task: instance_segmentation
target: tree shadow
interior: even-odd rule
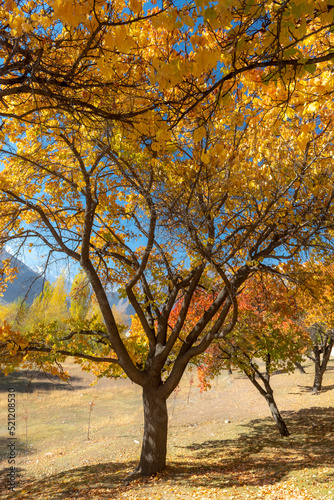
[[[124,480],[127,474],[133,471],[138,464],[135,462],[116,462],[112,463],[90,465],[51,475],[42,479],[35,481],[27,480],[24,476],[25,471],[24,467],[21,468],[17,477],[18,489],[14,492],[9,492],[5,477],[0,478],[0,490],[4,491],[0,498],[9,500],[25,498],[31,500],[43,498],[49,498],[53,500],[73,499],[79,496],[85,499],[88,493],[90,498],[97,498],[102,500],[111,499],[118,499],[121,492],[131,489],[132,485],[126,485]]]
[[[87,385],[77,385],[82,379],[79,377],[71,377],[68,382],[64,382],[56,376],[35,370],[19,370],[21,371],[16,371],[7,375],[0,373],[0,392],[7,392],[9,388],[13,388],[20,393],[32,393],[37,390],[48,391],[57,389],[58,390],[64,390],[71,391],[75,389],[77,390],[87,388]],[[74,388],[72,382],[76,384]]]
[[[303,386],[298,384],[298,388],[301,393],[310,393],[315,395],[323,393],[330,391],[334,389],[334,385],[323,386],[321,390],[317,393],[313,392],[312,387],[313,386]]]
[[[20,440],[16,439],[14,441],[12,437],[2,436],[0,436],[0,464],[2,460],[5,467],[8,460],[8,456],[10,448],[8,447],[9,443],[15,441],[15,455],[16,457],[24,455],[26,452],[26,447],[25,443]],[[35,451],[35,450],[30,447],[29,446],[29,451],[28,449],[29,455],[36,452]],[[0,475],[2,475],[4,470],[0,470]]]
[[[234,494],[234,488],[246,486],[256,488],[282,481],[290,474],[320,467],[324,468],[332,466],[334,451],[334,408],[318,408],[314,407],[293,412],[283,412],[292,435],[287,438],[280,438],[273,423],[268,419],[256,419],[240,426],[242,432],[235,438],[194,442],[188,445],[178,447],[184,455],[173,460],[164,473],[155,478],[139,478],[127,485],[124,481],[127,475],[135,469],[137,462],[132,461],[97,464],[76,468],[33,481],[25,479],[24,466],[18,490],[14,493],[5,493],[1,498],[9,500],[20,499],[37,500],[41,498],[64,499],[91,498],[103,500],[120,498],[125,491],[133,495],[144,487],[155,487],[160,492],[166,487],[189,492],[204,486],[209,493],[210,488],[229,489]],[[331,469],[317,478],[317,484],[324,484],[334,479]]]
[[[193,443],[185,448],[194,452],[193,458],[202,464],[199,469],[204,475],[206,468],[210,470],[211,482],[212,486],[225,488],[246,485],[255,487],[273,484],[285,478],[289,473],[307,468],[332,466],[334,451],[334,409],[313,407],[295,412],[282,412],[291,434],[288,438],[281,438],[278,434],[275,424],[269,419],[255,419],[242,426],[245,430],[236,439],[212,440],[199,443]],[[179,463],[176,467],[181,483],[185,478],[184,474],[189,467],[188,464]],[[207,487],[206,482],[202,483],[198,475],[197,485]],[[324,475],[323,480],[328,482],[328,475]]]

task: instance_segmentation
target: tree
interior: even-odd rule
[[[300,309],[300,322],[309,333],[311,344],[305,355],[314,363],[315,373],[312,391],[316,393],[321,390],[323,378],[325,372],[328,364],[334,343],[333,290],[333,265],[329,262],[322,263],[311,260],[304,265],[300,271],[303,277],[301,280],[303,285],[301,292],[298,296],[298,306]]]
[[[296,307],[296,301],[286,284],[276,278],[268,276],[255,276],[248,281],[246,286],[240,295],[238,321],[232,333],[231,340],[228,335],[222,343],[212,344],[202,357],[198,369],[202,391],[210,387],[210,380],[231,365],[243,372],[267,402],[281,436],[288,436],[289,432],[276,404],[270,380],[271,375],[278,370],[282,370],[288,373],[294,371],[295,364],[301,361],[309,343],[309,335],[306,329],[297,324],[298,314]],[[264,365],[264,372],[258,364],[260,359]]]
[[[38,342],[42,338],[48,338],[50,342],[56,335],[66,331],[66,325],[70,318],[66,302],[67,295],[65,285],[64,276],[61,275],[53,284],[46,282],[42,293],[34,299],[33,303],[29,306],[23,299],[19,299],[15,302],[1,307],[0,311],[1,337],[3,342],[2,347],[5,350],[2,352],[1,367],[5,374],[13,371],[19,366],[25,369],[36,368],[52,374],[57,375],[64,380],[68,379],[68,374],[64,372],[58,360],[64,360],[64,357],[47,361],[43,355],[39,356],[37,352],[33,358],[28,355],[23,358],[17,355],[19,347],[23,348],[31,343]]]
[[[65,0],[32,1],[28,4],[17,0],[8,0],[1,5],[0,44],[0,79],[1,115],[4,120],[15,117],[21,121],[37,123],[44,110],[52,109],[58,112],[68,112],[79,121],[85,119],[94,123],[103,120],[117,120],[125,124],[138,123],[142,128],[144,115],[148,110],[147,121],[171,114],[174,123],[207,100],[210,94],[216,95],[208,112],[237,89],[244,75],[251,79],[255,85],[282,82],[281,91],[269,105],[288,104],[292,97],[299,99],[300,104],[314,104],[319,96],[319,88],[299,87],[298,81],[306,71],[313,80],[320,76],[326,84],[321,90],[322,95],[330,95],[331,87],[333,9],[329,2],[311,0],[263,1],[241,0],[223,3],[200,0],[175,4],[171,1],[161,2],[161,7],[143,4],[140,0],[109,2],[102,0],[77,1]],[[270,91],[266,96],[271,100]]]
[[[57,324],[60,329],[70,318],[67,305],[67,294],[64,276],[60,275],[56,281],[52,284],[46,281],[43,292],[34,299],[33,303],[29,306],[27,302],[23,298],[19,297],[15,302],[1,305],[0,310],[0,320],[2,324],[6,322],[14,328],[23,333],[35,328],[41,324],[49,324],[53,323]]]
[[[88,36],[87,21],[74,26],[67,8],[65,21],[59,22],[50,9],[42,12],[53,43],[41,52],[37,29],[19,37],[17,44],[27,44],[27,52],[15,56],[3,55],[14,74],[20,74],[14,85],[7,82],[5,121],[0,131],[1,155],[4,168],[0,175],[0,242],[43,243],[51,253],[66,256],[80,264],[96,297],[104,322],[69,331],[33,332],[29,340],[5,327],[1,341],[3,356],[11,345],[11,362],[17,363],[33,356],[51,366],[68,356],[80,359],[100,376],[127,376],[142,388],[145,424],[139,471],[148,476],[165,468],[168,418],[166,403],[191,360],[205,351],[214,340],[224,339],[233,329],[237,319],[237,294],[246,281],[256,272],[280,273],[279,263],[287,261],[287,277],[303,251],[326,252],[331,248],[333,227],[332,102],[326,98],[330,75],[328,64],[330,52],[319,43],[319,33],[328,32],[318,15],[328,19],[327,7],[306,15],[297,11],[307,34],[301,52],[309,67],[303,69],[298,54],[285,60],[280,49],[262,44],[278,38],[275,26],[265,26],[262,34],[251,3],[223,11],[228,28],[216,39],[218,28],[198,27],[198,38],[190,40],[178,27],[174,32],[175,10],[167,8],[160,20],[134,20],[133,13],[112,11],[114,21],[98,24],[99,43]],[[117,324],[105,290],[111,285],[117,286],[136,311],[143,332],[138,338],[127,337]],[[184,329],[193,295],[202,287],[218,291],[208,307],[199,314],[196,322],[189,332]],[[277,10],[274,3],[264,3],[258,16],[280,16],[286,28],[295,17],[290,4],[288,10]],[[223,54],[219,69],[230,71],[229,78],[210,84],[215,72],[207,66]],[[277,79],[262,68],[270,66],[296,68],[296,74]],[[255,60],[254,67],[246,62],[253,59],[237,45],[228,46],[228,33],[234,41],[244,39]],[[169,316],[181,297],[184,302],[174,327],[169,328]],[[27,64],[32,83],[28,85],[20,67]],[[116,88],[113,74],[121,82],[119,93],[108,88]],[[50,72],[43,80],[42,61]],[[218,6],[203,15],[215,17]],[[311,61],[304,56],[312,50],[316,57]],[[297,83],[293,95],[287,81]],[[283,98],[286,102],[285,109],[275,105]],[[114,104],[120,111],[113,115],[109,110]],[[126,18],[124,31],[116,25]],[[57,73],[61,64],[67,74]],[[86,12],[89,2],[79,6]],[[51,30],[48,15],[55,21]],[[310,62],[319,63],[319,72]],[[15,21],[6,16],[9,26]],[[59,35],[62,24],[69,23]],[[107,79],[107,93],[102,94]],[[242,23],[244,14],[249,24]],[[252,39],[252,25],[256,32]]]
[[[34,301],[29,312],[31,322],[32,321],[36,324],[37,322],[48,323],[59,320],[60,322],[65,323],[70,316],[68,311],[67,298],[67,294],[65,277],[62,273],[53,284],[47,283],[45,285],[42,293]]]
[[[108,376],[124,373],[143,389],[145,424],[140,469],[143,474],[151,474],[165,468],[167,432],[167,399],[179,382],[190,360],[204,352],[215,339],[223,338],[233,330],[237,316],[237,293],[248,278],[257,271],[279,273],[276,262],[287,261],[291,269],[302,248],[327,249],[331,242],[328,232],[332,227],[331,120],[327,121],[326,130],[311,128],[306,145],[300,138],[300,116],[282,122],[279,137],[274,126],[278,116],[254,121],[259,109],[247,103],[247,121],[242,127],[234,126],[248,100],[246,87],[233,108],[222,108],[211,125],[205,125],[205,134],[201,139],[190,122],[158,154],[149,147],[144,148],[119,131],[116,125],[104,132],[79,126],[67,119],[50,116],[49,129],[43,124],[43,137],[30,127],[18,141],[19,153],[3,148],[4,169],[1,174],[1,240],[41,241],[53,252],[64,254],[80,263],[96,296],[105,324],[90,330],[76,330],[37,337],[29,343],[18,344],[14,355],[22,358],[35,351],[48,362],[67,355],[96,364],[96,371]],[[144,333],[145,345],[139,349],[140,363],[133,339],[121,336],[105,292],[108,283],[118,284],[136,311]],[[209,307],[200,312],[194,327],[187,333],[183,330],[193,296],[201,285],[218,291]],[[169,329],[169,318],[174,306],[182,296],[183,304],[174,328]],[[134,249],[138,236],[146,243]],[[306,125],[313,117],[303,116]]]
[[[84,354],[85,349],[94,350],[98,354],[99,346],[91,340],[92,331],[96,328],[103,327],[103,318],[96,299],[92,293],[82,272],[79,272],[73,279],[70,294],[68,292],[64,275],[60,275],[53,284],[46,282],[42,293],[36,297],[30,306],[21,299],[11,303],[0,306],[0,323],[2,330],[2,340],[6,339],[2,347],[6,352],[2,352],[1,363],[2,369],[6,374],[13,371],[18,367],[27,368],[37,368],[45,372],[49,371],[65,380],[70,376],[64,371],[60,363],[66,359],[67,353],[63,352],[61,357],[61,346],[58,341],[59,336],[69,334],[70,339],[78,330],[83,334],[80,343],[80,350],[81,356],[77,358],[77,362],[81,364],[83,369],[89,370],[94,372],[94,368],[89,362],[90,357]],[[112,309],[119,331],[123,333],[127,330],[123,311],[113,305]],[[22,357],[17,355],[18,346],[27,346],[37,341],[36,349]],[[51,355],[47,357],[37,348],[43,338],[54,347],[50,351]],[[103,376],[100,371],[96,371],[97,376]]]
[[[75,276],[72,284],[70,294],[71,301],[70,302],[70,307],[69,311],[72,317],[77,321],[84,321],[87,316],[89,310],[91,305],[92,297],[91,290],[87,278],[84,273],[80,273]]]
[[[310,336],[312,340],[312,348],[307,353],[307,357],[314,363],[315,369],[315,373],[312,391],[317,394],[322,388],[322,383],[324,374],[328,364],[334,343],[334,332],[333,328],[329,329],[325,329],[324,325],[315,324],[310,327]]]

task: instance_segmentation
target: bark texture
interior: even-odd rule
[[[279,411],[276,403],[274,399],[273,394],[271,394],[267,392],[265,399],[266,399],[270,409],[272,415],[275,421],[278,428],[279,432],[282,437],[286,437],[290,435],[284,420],[283,419]]]
[[[282,437],[286,437],[290,435],[290,434],[284,420],[281,415],[279,411],[275,400],[273,394],[273,390],[270,384],[270,371],[269,373],[270,356],[268,355],[266,366],[266,373],[262,374],[255,366],[252,362],[251,366],[253,369],[253,373],[251,374],[245,370],[245,373],[253,384],[268,403],[272,416],[276,423],[279,432]],[[256,376],[261,380],[263,386],[256,380]]]
[[[332,330],[322,333],[321,330],[317,337],[312,331],[314,344],[312,350],[312,354],[307,355],[313,362],[315,366],[315,373],[313,385],[312,390],[313,393],[317,394],[322,388],[323,377],[326,370],[334,343],[334,335]]]
[[[140,461],[139,466],[139,470],[142,475],[149,476],[153,475],[163,470],[166,465],[167,443],[168,417],[166,399],[159,397],[156,390],[149,387],[143,387],[143,394],[144,418],[144,433]]]

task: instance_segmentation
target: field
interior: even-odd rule
[[[195,372],[185,374],[179,391],[171,396],[169,403],[170,418],[169,422],[168,469],[157,477],[126,482],[126,477],[136,466],[140,451],[143,424],[140,389],[128,380],[101,380],[94,386],[88,384],[94,380],[92,375],[80,371],[78,366],[70,363],[66,366],[72,376],[71,384],[59,383],[56,379],[33,378],[34,373],[20,372],[14,376],[0,377],[0,415],[1,499],[76,499],[80,500],[107,499],[226,499],[305,500],[309,499],[334,500],[334,360],[331,360],[324,378],[324,390],[316,396],[310,392],[313,377],[312,366],[306,363],[306,374],[274,374],[272,380],[278,405],[292,435],[286,439],[279,437],[265,401],[247,379],[236,372],[231,375],[225,373],[213,382],[212,390],[202,394],[198,390]],[[16,455],[17,488],[14,494],[7,491],[5,481],[8,465],[7,398],[8,386],[16,389]],[[89,413],[91,419],[89,441],[87,437]]]

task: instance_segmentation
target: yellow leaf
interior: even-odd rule
[[[314,102],[309,104],[308,104],[304,110],[304,115],[308,113],[313,113],[317,111],[318,111],[319,107],[319,103],[318,102]]]
[[[210,157],[208,153],[204,153],[204,151],[201,156],[201,159],[203,163],[208,164],[210,160]]]
[[[142,2],[139,0],[129,0],[129,5],[131,10],[136,14],[140,13],[142,9]]]
[[[193,135],[193,139],[195,143],[199,142],[205,135],[206,132],[204,127],[202,126],[201,126],[194,131]]]

